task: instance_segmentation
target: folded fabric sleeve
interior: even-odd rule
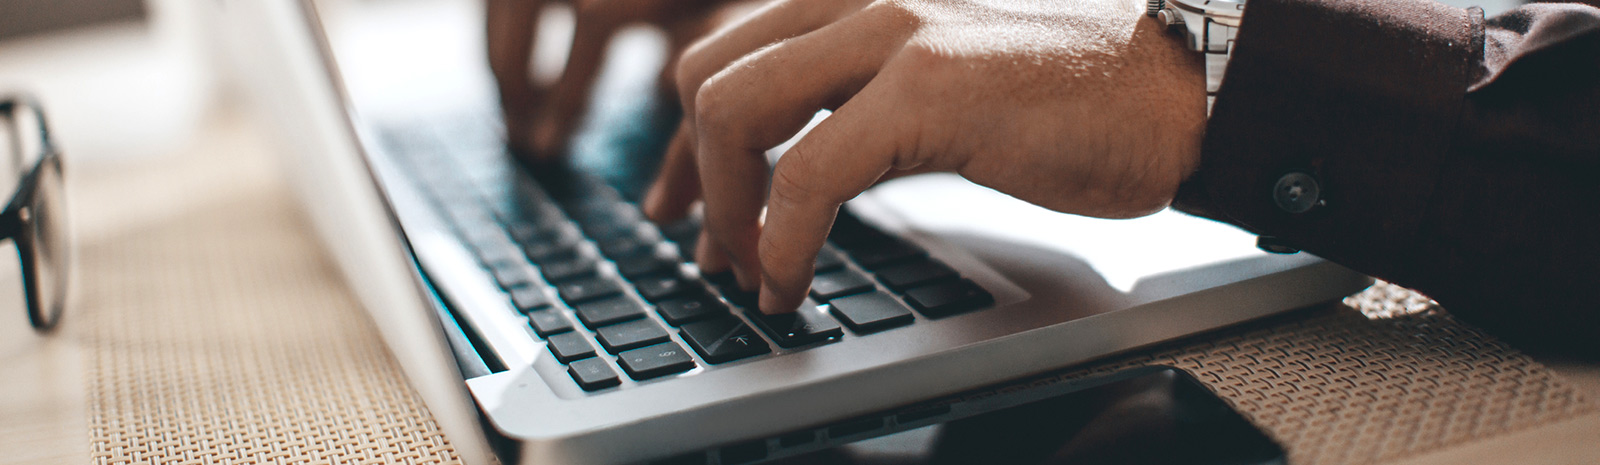
[[[1420,291],[1441,302],[1452,313],[1515,342],[1600,354],[1600,91],[1600,9],[1580,4],[1534,4],[1485,20],[1480,10],[1455,8],[1425,0],[1251,0],[1203,142],[1201,167],[1184,183],[1173,205],[1181,211],[1228,222],[1281,243]]]

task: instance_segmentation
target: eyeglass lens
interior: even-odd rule
[[[27,277],[33,284],[29,290],[30,317],[35,326],[42,329],[53,327],[60,319],[67,295],[67,285],[70,253],[62,201],[63,184],[59,163],[46,162],[41,167],[38,189],[27,212],[33,217],[29,227],[24,233],[27,238],[18,241],[19,246],[27,248],[23,255]]]

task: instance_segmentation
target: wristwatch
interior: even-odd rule
[[[1209,115],[1230,56],[1235,37],[1247,0],[1147,0],[1147,14],[1158,19],[1165,27],[1183,26],[1181,30],[1190,49],[1204,54],[1207,80],[1207,114]]]

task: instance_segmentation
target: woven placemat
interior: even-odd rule
[[[285,186],[268,170],[179,160],[167,166],[115,174],[116,184],[142,187],[224,175],[223,194],[154,189],[85,189],[76,196],[97,229],[81,252],[83,291],[64,331],[86,342],[89,440],[94,463],[352,464],[357,463],[454,463],[459,461],[314,239]],[[1073,377],[1156,362],[1188,369],[1288,448],[1292,464],[1337,464],[1382,462],[1543,424],[1596,410],[1569,385],[1530,358],[1459,322],[1419,295],[1383,283],[1347,300],[1348,308],[1301,313],[1168,346],[1152,354],[1127,356],[1065,375]],[[123,214],[121,205],[182,205],[135,226],[111,228],[94,216]]]

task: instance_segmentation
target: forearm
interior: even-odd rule
[[[1200,169],[1184,184],[1176,205],[1183,210],[1226,221],[1376,276],[1416,288],[1443,302],[1452,311],[1514,338],[1530,331],[1595,331],[1600,317],[1600,294],[1589,290],[1600,276],[1600,211],[1591,204],[1600,198],[1600,50],[1600,10],[1574,5],[1532,5],[1484,22],[1477,10],[1462,10],[1420,0],[1390,1],[1258,0],[1251,2],[1206,135]],[[1316,206],[1294,214],[1275,202],[1277,182],[1289,173],[1304,173],[1320,187]]]

